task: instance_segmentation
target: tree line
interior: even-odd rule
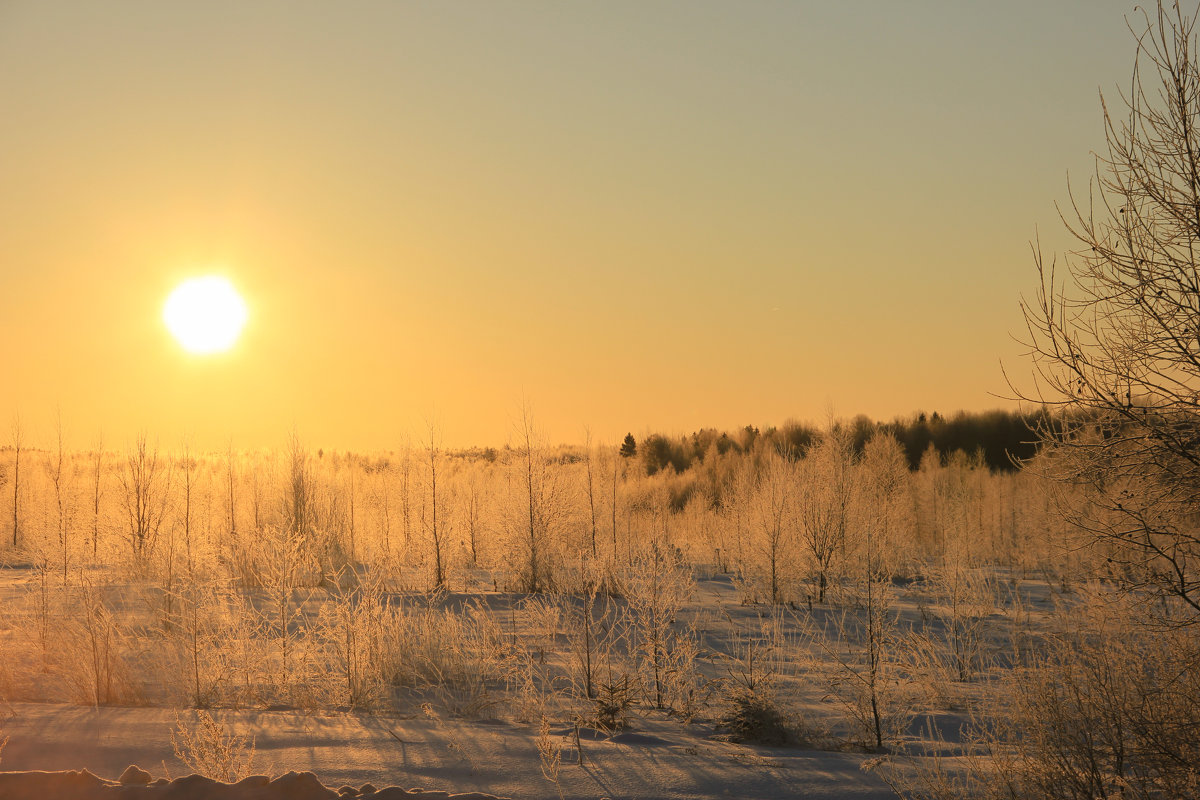
[[[859,415],[850,420],[833,422],[827,431],[811,424],[794,421],[764,428],[749,425],[733,431],[705,428],[684,436],[651,433],[638,442],[630,434],[622,447],[622,456],[638,461],[648,476],[669,469],[680,474],[730,453],[747,454],[757,447],[769,447],[788,458],[801,458],[832,431],[846,434],[855,455],[861,455],[867,442],[877,433],[889,434],[899,442],[910,470],[916,471],[930,449],[944,462],[957,452],[963,454],[992,470],[1010,472],[1037,453],[1038,432],[1048,421],[1047,411],[1040,409],[1035,411],[992,410],[981,412],[960,411],[951,416],[922,412],[884,422]]]

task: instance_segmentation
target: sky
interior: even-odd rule
[[[1085,187],[1103,138],[1099,91],[1113,99],[1132,73],[1131,3],[1106,0],[687,2],[321,2],[0,1],[0,445],[18,416],[27,443],[49,444],[57,417],[71,446],[118,445],[139,433],[200,448],[278,446],[293,430],[314,447],[381,451],[422,437],[431,422],[448,446],[505,444],[527,404],[546,442],[616,442],[628,431],[674,433],[850,416],[1012,407],[1003,371],[1026,376],[1019,297],[1037,288],[1029,242],[1036,234],[1049,251],[1068,246],[1054,204],[1067,200],[1067,180]],[[185,352],[163,325],[162,303],[180,281],[207,273],[226,276],[245,298],[249,322],[231,351],[202,357]]]

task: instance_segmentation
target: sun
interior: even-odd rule
[[[247,309],[244,301],[228,279],[217,276],[203,276],[184,281],[169,294],[163,309],[163,318],[167,328],[184,349],[194,354],[211,354],[226,351],[235,344],[247,319]]]

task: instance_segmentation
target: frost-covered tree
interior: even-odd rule
[[[1135,25],[1136,53],[1132,79],[1114,107],[1102,96],[1107,148],[1096,157],[1096,173],[1085,195],[1074,191],[1062,217],[1077,246],[1061,256],[1046,258],[1036,244],[1033,252],[1041,281],[1036,295],[1023,304],[1036,375],[1035,388],[1017,392],[1028,398],[1058,406],[1060,412],[1043,432],[1051,443],[1069,450],[1070,458],[1057,459],[1058,476],[1084,487],[1093,499],[1074,520],[1103,543],[1128,584],[1173,595],[1200,619],[1200,415],[1200,59],[1197,52],[1196,16],[1185,13],[1179,3],[1160,3]]]
[[[849,545],[848,536],[854,491],[854,470],[855,456],[849,439],[844,430],[831,426],[821,443],[809,452],[800,468],[801,491],[798,498],[801,540],[801,545],[811,558],[818,600],[823,603],[831,579],[837,567],[846,563]]]

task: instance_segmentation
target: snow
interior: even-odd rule
[[[328,787],[394,786],[455,793],[480,793],[515,798],[748,798],[802,797],[871,800],[894,796],[880,778],[861,769],[867,754],[749,746],[710,739],[711,730],[701,726],[683,726],[669,720],[641,722],[639,730],[607,738],[582,735],[583,764],[579,764],[573,729],[553,732],[563,747],[558,787],[543,776],[534,726],[429,718],[395,719],[355,714],[311,715],[281,712],[220,711],[220,718],[255,740],[254,772],[272,775],[311,771]],[[157,779],[180,776],[183,770],[169,743],[176,712],[158,708],[88,708],[66,705],[17,703],[11,706],[12,717],[4,727],[11,741],[3,753],[3,770],[26,771],[81,770],[115,778],[130,764],[139,764]],[[21,781],[50,784],[50,778],[18,779],[0,772],[0,798],[49,797],[55,794],[21,794]],[[246,789],[237,794],[196,795],[207,797],[266,797]]]

